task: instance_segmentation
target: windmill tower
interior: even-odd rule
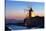
[[[28,10],[25,11],[28,11],[28,17],[31,18],[32,17],[32,13],[33,11],[31,7],[29,7]]]
[[[33,17],[31,15],[32,13],[31,12],[33,11],[31,7],[29,10],[29,18]]]

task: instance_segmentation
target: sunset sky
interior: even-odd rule
[[[26,8],[31,7],[33,8],[32,17],[34,16],[38,16],[36,15],[40,16],[44,16],[44,3],[42,2],[43,3],[39,2],[29,2],[17,1],[12,1],[6,0],[6,17],[12,19],[21,19],[25,18],[28,12],[29,11],[23,10],[25,9],[29,10]]]

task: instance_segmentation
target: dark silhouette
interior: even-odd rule
[[[31,18],[31,12],[33,11],[32,8],[30,8],[29,13],[29,18]]]
[[[33,11],[32,8],[30,8],[29,13],[29,18],[25,18],[24,21],[25,26],[27,26],[29,28],[35,27],[38,28],[44,28],[44,17],[37,16],[35,17],[31,17],[31,12]]]

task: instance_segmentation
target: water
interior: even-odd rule
[[[11,25],[7,25],[8,28],[12,30],[21,30],[26,29],[28,28],[23,26]]]
[[[8,28],[12,30],[10,31],[19,31],[20,29],[20,31],[24,30],[28,30],[28,28],[24,26],[20,26],[14,25],[7,25]],[[31,27],[29,30],[32,29]]]

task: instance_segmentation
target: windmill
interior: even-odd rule
[[[29,8],[24,10],[28,11],[29,17],[29,18],[33,17],[31,15],[32,13],[30,12],[33,12],[32,7],[27,7]]]
[[[29,4],[27,9],[23,9],[27,11],[28,11],[28,17],[25,18],[24,21],[25,26],[30,26],[31,23],[30,20],[32,16],[32,12],[33,12],[31,5],[30,6]]]
[[[28,3],[27,8],[28,9],[24,9],[29,12],[27,13],[29,18],[33,17],[32,16],[32,12],[33,12],[31,3]]]

